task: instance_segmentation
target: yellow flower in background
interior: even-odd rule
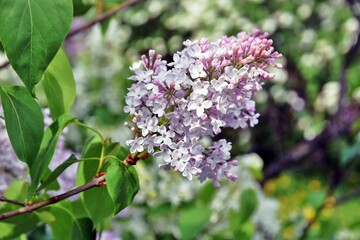
[[[290,227],[286,227],[283,231],[283,232],[282,234],[285,239],[293,239],[294,237],[294,230]]]
[[[314,179],[309,182],[309,186],[311,190],[319,190],[321,187],[321,182],[319,180],[315,179]]]
[[[308,221],[313,221],[315,219],[316,215],[316,211],[314,207],[310,206],[306,206],[303,210],[302,213],[303,217]]]
[[[270,180],[266,181],[266,182],[264,186],[264,192],[269,195],[273,194],[276,190],[276,184],[274,180]]]

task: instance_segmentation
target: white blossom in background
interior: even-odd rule
[[[237,128],[243,128],[252,127],[257,124],[259,115],[256,111],[255,103],[252,99],[254,94],[262,89],[262,80],[270,80],[275,76],[268,71],[270,66],[281,68],[281,65],[274,61],[281,56],[272,46],[272,40],[267,39],[268,34],[262,34],[257,30],[250,34],[241,31],[235,38],[225,36],[214,42],[209,42],[206,38],[194,41],[188,40],[184,42],[185,48],[181,51],[174,54],[172,62],[168,63],[158,55],[155,59],[155,50],[149,50],[149,59],[144,55],[141,60],[134,63],[130,68],[135,74],[129,78],[135,82],[129,89],[124,110],[132,116],[132,123],[128,123],[134,133],[134,137],[127,142],[133,155],[145,151],[163,160],[161,167],[168,170],[172,168],[190,180],[196,177],[202,182],[207,179],[211,179],[216,187],[219,187],[219,180],[225,178],[236,180],[237,176],[231,173],[230,169],[237,165],[237,161],[230,161],[231,144],[224,139],[214,142],[209,147],[202,144],[201,140],[206,137],[212,137],[220,133],[224,127]]]
[[[335,240],[356,240],[360,238],[360,236],[359,232],[352,231],[348,229],[342,229],[337,232],[336,233],[334,237]]]
[[[201,187],[201,183],[197,182],[190,184],[182,179],[178,174],[170,174],[166,172],[162,171],[158,171],[158,167],[154,165],[149,166],[139,163],[136,168],[138,173],[141,178],[139,178],[141,188],[140,188],[138,193],[135,197],[134,202],[143,204],[144,202],[150,206],[155,207],[160,205],[164,203],[169,203],[173,206],[176,207],[182,204],[190,201],[195,198],[196,195]],[[155,159],[155,161],[160,162],[160,159]]]

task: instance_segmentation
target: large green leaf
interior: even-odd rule
[[[85,208],[88,214],[92,220],[95,227],[97,226],[104,220],[112,215],[114,211],[114,205],[112,200],[105,186],[101,186],[103,187],[95,187],[82,192],[81,196],[85,206]]]
[[[50,223],[51,230],[55,240],[72,239],[76,240],[81,239],[86,239],[86,236],[90,236],[90,234],[83,231],[86,226],[77,219],[73,214],[71,210],[72,208],[70,202],[66,201],[61,202],[51,206],[48,211],[55,217],[56,221]],[[74,234],[76,237],[78,238],[74,238]]]
[[[116,214],[123,209],[131,204],[135,196],[139,189],[139,181],[137,173],[134,167],[126,165],[123,162],[116,158],[110,158],[108,164],[107,170],[106,177],[107,188],[112,200],[114,204],[114,214]]]
[[[98,168],[100,155],[101,155],[102,145],[102,144],[100,140],[97,136],[93,136],[86,141],[85,145],[81,154],[81,159],[84,159],[85,161],[80,162],[77,175],[76,182],[76,186],[80,186],[86,183],[92,179],[95,175]],[[85,159],[93,159],[96,161],[88,161]]]
[[[95,240],[96,238],[96,232],[93,227],[93,225],[91,219],[87,218],[80,218],[82,219],[77,219],[78,225],[73,225],[72,234],[72,239],[77,240]]]
[[[0,0],[0,20],[1,24],[0,31],[0,38],[6,53],[14,69],[18,74],[28,89],[32,92],[34,85],[38,83],[47,67],[56,54],[69,30],[72,21],[73,11],[73,7],[72,0]]]
[[[74,78],[70,64],[63,50],[60,49],[52,61],[47,69],[44,74],[43,82],[44,89],[51,113],[52,118],[55,119],[61,115],[65,113],[69,113],[72,106],[75,100],[76,92],[76,86]]]
[[[14,86],[12,87],[4,87],[0,88],[0,91],[7,131],[12,145],[19,159],[25,162],[30,166],[32,166],[40,147],[44,132],[44,121],[40,106],[26,89],[26,88],[18,86]]]
[[[96,226],[104,220],[112,215],[114,211],[114,205],[110,196],[105,186],[101,187],[95,187],[81,193],[81,198],[83,201],[86,211],[88,215],[92,220],[94,225]],[[80,162],[76,183],[78,185],[82,185],[85,183],[90,181],[95,175],[98,169],[99,161],[92,161],[92,159],[99,159],[101,154],[102,148],[102,144],[99,137],[96,136],[89,138],[85,145],[81,155],[82,162]],[[101,204],[98,203],[101,201]]]
[[[42,179],[53,156],[56,147],[57,141],[63,129],[75,119],[73,116],[66,114],[62,115],[47,128],[45,132],[43,140],[41,144],[39,154],[38,154],[34,163],[30,168],[31,184],[28,190],[28,196],[29,200],[32,198],[39,184]]]

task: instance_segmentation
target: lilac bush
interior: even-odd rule
[[[215,186],[219,187],[219,180],[225,178],[236,180],[237,176],[230,172],[231,167],[237,166],[237,161],[230,158],[231,143],[223,139],[215,141],[208,145],[202,140],[220,134],[223,128],[243,128],[252,127],[258,123],[259,113],[256,113],[255,103],[252,99],[253,95],[262,89],[262,81],[272,79],[275,75],[269,72],[269,66],[280,68],[281,64],[274,61],[282,55],[275,51],[267,33],[263,34],[256,30],[251,34],[242,31],[235,37],[224,36],[213,43],[204,38],[196,41],[185,40],[183,50],[174,54],[172,62],[168,63],[159,55],[155,56],[155,50],[149,50],[149,58],[143,55],[141,60],[133,64],[130,69],[135,73],[129,79],[134,81],[126,97],[126,105],[124,111],[131,115],[132,122],[127,124],[134,134],[133,138],[127,141],[133,157],[147,153],[163,159],[161,167],[167,170],[172,168],[191,180],[196,177],[202,182],[207,179],[211,179]]]

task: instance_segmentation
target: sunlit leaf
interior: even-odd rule
[[[65,113],[69,113],[72,106],[75,100],[76,92],[76,87],[74,78],[70,64],[63,50],[61,48],[46,70],[42,81],[46,96],[49,106],[51,113],[52,118],[55,119],[61,115]]]
[[[54,216],[54,215],[47,211],[36,211],[34,212],[41,222],[46,223],[50,223],[55,221],[57,219]]]
[[[34,85],[38,83],[47,67],[56,54],[69,30],[72,21],[73,11],[73,5],[71,0],[0,0],[0,20],[1,24],[0,31],[0,38],[6,53],[14,69],[18,74],[28,89],[32,92]]]

